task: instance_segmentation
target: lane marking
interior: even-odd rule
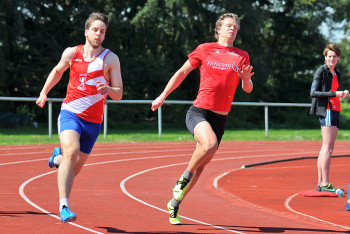
[[[273,154],[267,154],[248,156],[241,156],[233,157],[230,159],[239,159],[256,158],[275,157],[293,155],[302,155],[314,153],[315,152],[303,152],[301,153],[295,153]],[[134,160],[143,159],[156,158],[177,157],[190,157],[191,154],[173,154],[171,155],[168,154],[164,155],[156,156],[137,158],[132,159]],[[146,152],[134,152],[112,153],[103,153],[90,155],[89,157],[96,157],[112,155],[125,155],[136,154],[140,154],[149,153],[145,151]],[[0,163],[0,166],[16,164],[23,163],[28,163],[37,161],[48,160],[48,156],[47,158],[35,159],[30,160],[18,161],[4,163]],[[216,155],[217,157],[221,155],[227,154],[240,153],[246,153],[253,152],[255,151],[237,151],[217,152]],[[214,160],[225,160],[228,158],[218,158]],[[160,151],[155,151],[151,153],[159,152]],[[164,152],[168,152],[170,151],[166,151]]]
[[[59,217],[44,209],[30,200],[25,194],[24,191],[26,185],[35,180],[44,176],[57,172],[57,169],[31,178],[20,185],[19,189],[19,193],[22,198],[29,204],[46,214],[59,220]],[[181,163],[168,165],[146,170],[137,173],[132,176],[130,176],[123,180],[120,185],[124,193],[133,199],[144,204],[160,211],[168,213],[169,212],[158,207],[154,206],[139,199],[129,193],[125,188],[125,182],[130,179],[138,175],[149,171],[168,167],[173,166],[187,164],[188,162]],[[170,157],[169,156],[155,157],[151,157],[124,159],[115,160],[100,162],[92,163],[84,165],[84,167],[87,166],[101,165],[104,164],[120,162],[131,161],[142,159],[146,159],[163,158]],[[207,223],[187,217],[181,216],[183,218],[194,222],[213,227],[231,232],[237,233],[244,234],[244,233],[218,226]],[[66,223],[88,231],[96,233],[102,233],[92,229],[79,225],[73,222]],[[236,158],[228,158],[227,159],[233,160]],[[215,159],[211,161],[216,161]]]
[[[129,180],[136,176],[150,171],[168,167],[186,164],[189,162],[183,162],[185,163],[172,164],[153,168],[142,171],[135,174],[124,179],[120,184],[121,188],[126,195],[135,200],[143,204],[163,212],[168,213],[168,211],[152,205],[142,200],[137,198],[128,192],[125,187],[125,183]],[[22,198],[28,203],[37,209],[55,218],[61,220],[58,216],[53,214],[34,203],[26,196],[24,192],[25,186],[34,180],[53,173],[57,172],[57,170],[45,173],[32,178],[24,182],[19,188],[19,192]],[[121,159],[101,162],[91,163],[83,166],[88,166],[119,162],[131,161],[140,160],[158,159],[163,158],[176,157],[189,156],[189,154],[180,154],[176,155],[169,155],[149,157]],[[268,156],[272,157],[276,157],[284,155],[294,155],[301,154],[305,155],[306,151],[302,153],[271,154],[248,156],[231,157],[227,158],[214,159],[211,161],[230,160],[245,158],[259,158]],[[214,225],[197,220],[188,217],[182,216],[182,218],[205,225],[213,227],[231,232],[238,233],[243,233],[241,232]],[[43,159],[39,159],[14,162],[0,164],[0,166],[5,165],[22,163],[39,161],[43,160],[47,160],[47,158]],[[78,224],[70,222],[69,224],[88,231],[95,233],[102,233],[91,229],[87,228]],[[226,154],[230,154],[240,152],[251,152],[247,150],[247,151],[218,152],[217,155]],[[115,155],[119,153],[106,153],[104,154],[94,154],[97,156],[101,156],[113,154]],[[128,152],[128,154],[135,153],[141,153],[139,152]],[[121,154],[127,154],[127,152],[122,152]],[[158,151],[150,151],[153,152],[160,152]]]
[[[219,187],[218,182],[220,179],[232,172],[239,170],[245,170],[242,168],[236,168],[238,169],[233,169],[229,171],[227,171],[218,176],[214,178],[213,183],[213,188],[222,193],[230,197],[232,197],[241,202],[250,206],[260,209],[264,209],[268,211],[276,212],[276,213],[284,215],[288,215],[288,214],[267,208],[262,207],[258,205],[245,200],[232,194],[226,192]],[[284,203],[284,206],[290,211],[295,214],[301,215],[317,221],[323,224],[327,224],[334,227],[339,227],[345,229],[350,230],[350,227],[345,226],[337,224],[324,220],[315,217],[307,214],[296,211],[290,207],[289,203],[291,202],[294,197],[298,195],[299,194],[294,194],[286,199]]]
[[[24,190],[25,186],[32,181],[47,175],[57,172],[58,171],[51,171],[37,176],[30,179],[21,184],[21,185],[19,188],[19,193],[22,198],[28,203],[37,209],[44,213],[45,213],[50,216],[59,220],[60,220],[60,217],[51,213],[48,211],[42,208],[33,202],[25,195]],[[69,224],[85,230],[88,231],[95,233],[102,234],[102,232],[99,232],[80,225],[72,222],[68,222],[67,224]]]
[[[171,164],[152,168],[138,172],[124,179],[120,184],[120,186],[123,192],[132,199],[152,208],[153,208],[162,212],[168,213],[168,210],[165,210],[158,207],[150,204],[136,197],[129,193],[125,187],[125,183],[129,180],[139,175],[155,170],[162,169],[174,166],[185,165],[183,164],[188,164],[188,162],[184,162],[184,163]],[[181,218],[185,219],[204,225],[212,227],[230,232],[243,234],[243,232],[241,232],[234,230],[211,224],[194,219],[185,216],[179,215]],[[211,160],[214,161],[216,160]]]
[[[345,229],[350,230],[350,227],[345,226],[337,224],[324,220],[320,219],[310,215],[300,212],[297,211],[290,207],[289,203],[293,200],[292,199],[298,195],[298,193],[292,195],[286,199],[284,205],[287,209],[296,214],[310,218],[315,220],[321,222],[328,224],[332,226],[339,227]]]

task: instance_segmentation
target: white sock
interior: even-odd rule
[[[62,156],[60,155],[55,157],[54,158],[54,163],[55,165],[59,165],[58,158],[58,157]]]
[[[62,207],[65,206],[69,207],[68,206],[68,198],[63,198],[61,199],[60,200],[60,204],[59,209],[60,213],[62,211]]]

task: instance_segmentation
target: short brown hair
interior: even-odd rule
[[[339,58],[341,54],[341,49],[335,44],[330,44],[324,49],[323,54],[326,57],[329,51],[334,51]]]
[[[236,23],[238,27],[238,29],[240,28],[240,24],[239,19],[237,15],[232,13],[226,13],[222,15],[221,15],[216,22],[215,29],[215,38],[218,39],[218,31],[221,27],[223,22],[226,18],[232,18]]]
[[[108,28],[109,22],[108,16],[102,13],[96,12],[92,12],[94,13],[91,13],[85,23],[85,29],[89,29],[90,25],[91,27],[92,22],[96,21],[94,20],[99,20],[103,22],[106,26],[106,28]]]

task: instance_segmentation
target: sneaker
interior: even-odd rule
[[[334,193],[336,193],[337,188],[333,187],[330,183],[326,186],[321,186],[320,184],[320,191],[328,191]]]
[[[350,211],[350,199],[348,199],[345,209],[346,211]]]
[[[52,156],[49,158],[48,163],[49,167],[51,168],[55,167],[57,168],[60,166],[54,163],[54,158],[57,156],[62,155],[61,150],[59,147],[55,147],[57,148],[54,148]]]
[[[69,207],[68,207],[64,205],[62,208],[61,213],[60,211],[60,216],[61,222],[68,222],[75,221],[77,217],[76,214],[70,211]]]
[[[182,175],[179,180],[177,182],[174,188],[173,189],[173,195],[176,200],[181,201],[183,198],[188,185],[190,181],[191,180],[184,179]]]
[[[178,215],[179,207],[176,207],[176,208],[171,205],[171,200],[170,200],[167,205],[167,207],[169,211],[170,214],[169,221],[172,225],[177,225],[181,224],[181,220],[183,220],[178,217]]]
[[[319,185],[317,185],[317,191],[321,192],[319,191],[321,191],[321,186]]]

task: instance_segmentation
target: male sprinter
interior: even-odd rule
[[[76,220],[77,216],[69,208],[68,201],[71,191],[74,179],[78,174],[89,156],[100,132],[103,115],[104,104],[108,95],[115,100],[121,100],[123,91],[123,85],[121,76],[120,63],[118,56],[109,50],[102,47],[101,45],[105,38],[105,34],[109,23],[108,17],[101,13],[91,13],[85,24],[85,34],[86,40],[85,44],[66,48],[63,53],[60,61],[53,69],[49,75],[36,103],[39,107],[43,107],[47,99],[47,94],[60,80],[64,72],[70,67],[70,77],[67,89],[67,94],[62,104],[60,114],[58,118],[58,128],[61,148],[55,148],[52,155],[49,160],[49,167],[59,167],[58,172],[58,186],[60,202],[59,208],[60,212],[60,218],[62,222],[68,222]]]

